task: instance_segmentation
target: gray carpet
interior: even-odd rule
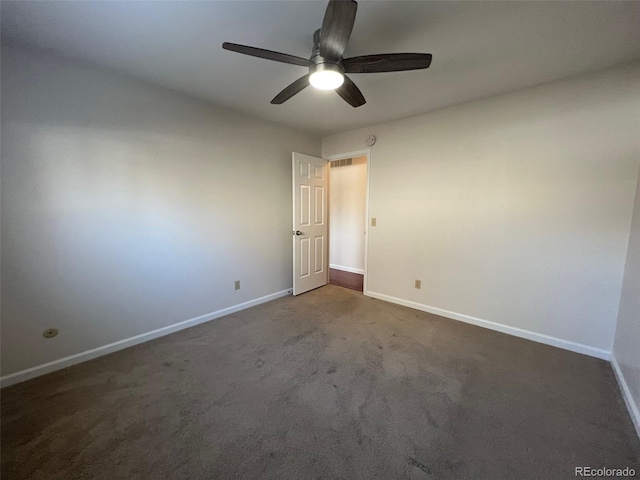
[[[2,479],[343,479],[574,478],[574,466],[609,467],[632,466],[640,473],[640,446],[609,363],[365,297],[357,292],[330,285],[298,297],[288,297],[2,390]]]

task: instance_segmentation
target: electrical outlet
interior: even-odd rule
[[[377,223],[376,218],[371,218],[371,226],[374,227],[375,227]]]
[[[421,289],[421,280],[416,279],[415,282],[415,288],[417,289]]]
[[[53,328],[49,328],[43,331],[43,337],[47,338],[51,338],[55,337],[59,333],[57,329]]]
[[[234,283],[234,288],[235,290],[239,290],[240,288],[240,280],[236,280]]]

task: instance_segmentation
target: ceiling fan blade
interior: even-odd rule
[[[305,75],[292,83],[280,92],[271,102],[273,104],[281,104],[283,103],[301,91],[309,85],[309,75]]]
[[[319,47],[321,56],[329,59],[338,60],[342,57],[353,28],[357,9],[357,2],[353,0],[330,0],[326,10],[321,29]]]
[[[312,63],[307,59],[291,55],[250,46],[241,45],[227,42],[222,43],[223,49],[243,54],[266,59],[279,62],[296,65],[307,67]]]
[[[336,89],[336,92],[348,103],[355,108],[363,105],[367,102],[364,97],[356,85],[345,74],[344,78],[344,82],[341,86]]]
[[[432,59],[432,54],[406,53],[396,53],[392,54],[383,54],[362,56],[344,59],[342,63],[346,73],[367,73],[390,72],[411,70],[424,69],[430,66]]]

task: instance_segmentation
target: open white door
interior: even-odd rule
[[[328,280],[328,233],[327,210],[327,162],[322,159],[298,153],[293,153],[293,294],[297,295],[327,284]]]

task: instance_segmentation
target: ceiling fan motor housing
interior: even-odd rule
[[[309,68],[309,73],[310,75],[316,72],[327,71],[334,71],[344,75],[345,72],[340,60],[336,61],[332,61],[325,58],[320,55],[320,47],[319,47],[321,35],[321,29],[317,29],[314,33],[313,38],[314,46],[312,51],[312,55],[310,59],[312,63]]]
[[[318,48],[314,48],[312,55],[310,59],[312,63],[309,68],[309,74],[312,74],[316,72],[328,71],[332,71],[337,72],[344,75],[345,71],[340,61],[331,61],[326,59],[320,55]]]

